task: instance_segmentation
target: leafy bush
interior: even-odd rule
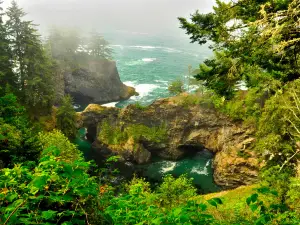
[[[192,180],[183,175],[176,179],[172,176],[168,175],[163,178],[163,182],[158,188],[156,191],[158,195],[159,202],[158,204],[163,207],[166,207],[171,208],[175,206],[186,202],[193,197],[196,196],[196,188],[193,187]]]
[[[73,106],[73,100],[71,96],[67,95],[62,99],[62,103],[57,112],[57,121],[58,129],[60,129],[67,137],[71,139],[75,137],[77,132],[76,125],[76,112]]]
[[[86,224],[89,219],[89,211],[93,201],[97,196],[99,192],[98,184],[86,173],[89,168],[89,163],[84,162],[82,158],[67,162],[61,159],[61,150],[54,147],[50,147],[43,151],[38,167],[32,168],[27,166],[17,165],[12,169],[3,169],[0,173],[0,220],[2,224],[65,224]]]
[[[12,164],[29,160],[33,161],[36,160],[40,151],[37,144],[37,138],[36,134],[33,129],[30,125],[26,115],[25,109],[17,102],[17,98],[12,94],[7,94],[4,96],[0,97],[0,161],[5,162],[5,166],[12,166]]]
[[[53,131],[48,133],[39,133],[39,136],[38,136],[40,144],[42,149],[45,149],[54,146],[58,149],[60,150],[60,154],[61,160],[68,161],[73,161],[79,159],[80,159],[81,155],[80,151],[77,149],[76,145],[75,145],[69,141],[67,137],[60,131],[56,130]]]
[[[167,176],[161,186],[154,192],[149,188],[150,184],[141,179],[134,178],[127,187],[127,193],[112,199],[111,204],[104,212],[111,218],[113,224],[205,224],[214,224],[214,218],[210,215],[206,214],[207,205],[203,203],[197,203],[189,198],[195,195],[195,190],[192,186],[190,180],[183,176],[177,179]],[[212,199],[206,202],[216,207],[223,202],[219,199]],[[160,200],[163,198],[163,205]],[[174,186],[171,187],[172,181]],[[169,196],[170,189],[171,188],[171,193]],[[171,200],[173,196],[175,199]]]
[[[184,82],[182,80],[178,79],[179,80],[176,80],[170,83],[168,87],[169,93],[173,95],[177,95],[184,92],[185,91],[184,88]]]

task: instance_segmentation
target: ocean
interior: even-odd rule
[[[137,92],[139,93],[139,96],[135,96],[128,100],[116,103],[111,103],[108,105],[115,105],[118,107],[123,107],[129,104],[136,102],[146,105],[151,103],[158,98],[169,97],[168,88],[169,83],[177,79],[185,80],[189,70],[188,67],[191,65],[193,69],[198,69],[200,63],[211,56],[212,54],[207,46],[202,47],[197,44],[191,44],[188,38],[182,38],[154,36],[144,34],[128,33],[120,33],[123,35],[106,35],[105,37],[111,44],[114,59],[117,63],[117,67],[122,81],[127,85],[135,87]]]

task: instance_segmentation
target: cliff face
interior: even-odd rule
[[[78,69],[71,72],[64,72],[64,90],[66,94],[70,94],[74,99],[77,104],[83,105],[87,105],[91,103],[96,103],[100,104],[128,99],[136,93],[134,88],[126,86],[121,82],[117,68],[115,62],[104,59],[100,60],[88,62],[86,66],[78,68]]]
[[[215,153],[214,166],[214,177],[216,183],[226,188],[233,188],[243,185],[250,184],[256,181],[258,175],[258,171],[261,165],[256,156],[251,150],[251,146],[254,141],[252,129],[241,124],[231,122],[228,118],[220,114],[206,105],[192,104],[188,105],[179,101],[176,98],[160,99],[146,108],[137,107],[133,105],[121,110],[120,109],[89,106],[85,111],[81,113],[83,125],[88,128],[88,131],[94,142],[93,145],[96,151],[102,152],[108,155],[113,154],[121,155],[124,160],[139,163],[145,163],[151,161],[151,156],[156,155],[163,158],[177,160],[196,151],[207,149]],[[108,133],[103,126],[103,120],[110,126],[121,133],[116,136],[111,129]],[[106,132],[115,137],[113,143],[107,143],[105,138],[100,137]],[[142,131],[135,133],[130,132],[131,126],[136,125]],[[126,134],[125,137],[119,138],[120,134]]]

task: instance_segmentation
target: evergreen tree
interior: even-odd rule
[[[76,135],[77,130],[76,127],[76,113],[73,106],[73,100],[71,96],[67,95],[62,100],[61,106],[59,108],[57,114],[57,123],[58,127],[67,137],[71,139],[75,137]]]
[[[24,11],[20,8],[14,0],[8,9],[7,12],[8,19],[6,23],[6,26],[12,50],[12,55],[14,63],[15,72],[20,82],[19,95],[20,99],[25,103],[28,109],[37,114],[37,112],[44,113],[48,113],[52,106],[54,97],[53,68],[53,62],[46,54],[41,41],[34,24],[30,21],[25,21],[22,19],[25,15]]]
[[[92,33],[89,39],[88,48],[90,54],[95,57],[100,58],[108,59],[112,59],[112,53],[113,53],[111,48],[109,48],[109,42],[104,39],[99,33],[95,32],[93,33]]]
[[[5,88],[8,85],[17,90],[17,85],[18,81],[12,70],[11,56],[10,52],[9,43],[5,26],[4,26],[2,18],[3,15],[1,6],[2,2],[0,0],[0,93],[4,94]]]
[[[225,2],[218,0],[213,13],[202,14],[197,11],[191,18],[191,22],[183,18],[179,18],[182,27],[190,37],[192,42],[197,42],[200,44],[210,43],[210,47],[215,51],[215,58],[207,60],[201,65],[199,74],[196,78],[205,81],[205,85],[216,92],[217,94],[232,98],[236,89],[236,85],[242,81],[249,87],[260,86],[262,91],[268,91],[270,85],[275,81],[284,84],[295,79],[299,78],[300,70],[299,58],[300,46],[300,36],[298,23],[300,14],[300,4],[299,0],[278,0],[272,1],[262,0],[244,0]]]

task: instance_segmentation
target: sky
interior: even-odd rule
[[[120,31],[132,32],[150,34],[160,34],[173,36],[185,34],[179,28],[179,23],[176,17],[187,17],[198,9],[200,11],[204,13],[212,10],[214,0],[17,0],[20,6],[28,13],[27,18],[33,20],[36,24],[40,24],[42,30],[47,28],[52,25],[75,27],[87,30],[92,30],[101,32]],[[10,0],[4,0],[4,7],[10,4]]]

